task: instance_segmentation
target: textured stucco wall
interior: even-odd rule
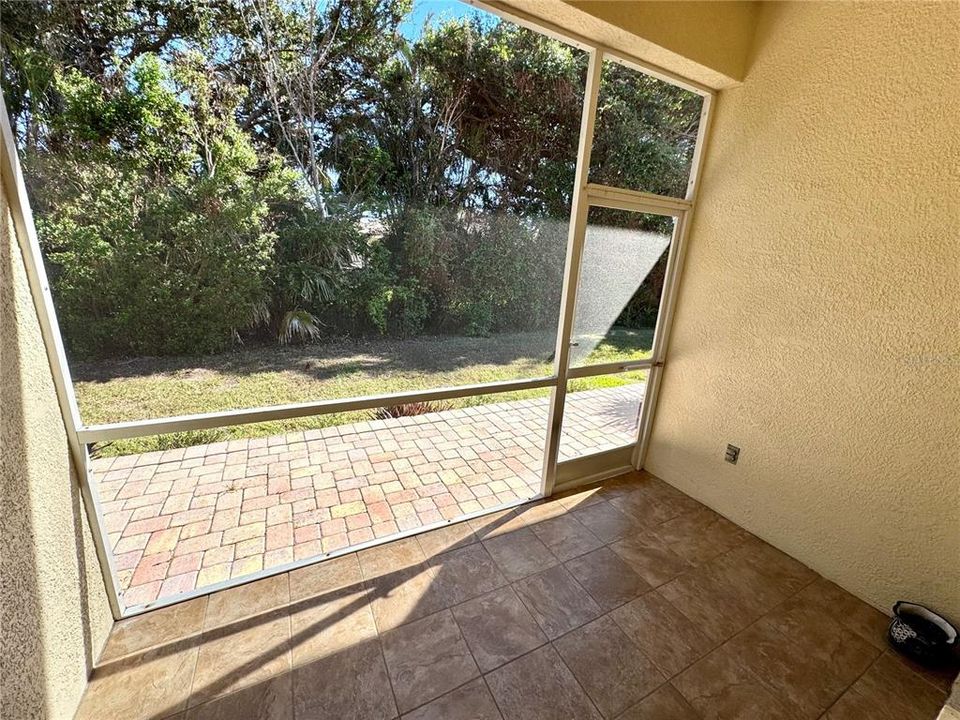
[[[720,94],[682,285],[647,468],[882,609],[903,597],[930,603],[960,620],[960,109],[960,3],[776,4],[762,6],[750,70],[743,85]],[[726,442],[743,447],[737,467],[722,462]]]
[[[0,718],[12,720],[72,718],[92,664],[101,650],[112,621],[84,510],[68,455],[67,441],[34,308],[4,192],[0,185],[0,409],[0,588]]]
[[[563,0],[567,3],[597,18],[622,28],[647,40],[664,50],[714,70],[726,77],[739,81],[744,78],[756,23],[758,3],[733,0],[729,2],[701,1],[625,2],[621,0]]]
[[[670,0],[659,2],[611,0],[486,0],[490,5],[519,10],[535,18],[541,19],[605,46],[620,51],[709,87],[718,89],[737,85],[744,78],[758,13],[758,3],[735,0],[728,2],[678,2]]]

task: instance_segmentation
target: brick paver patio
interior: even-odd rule
[[[129,607],[336,550],[538,495],[547,410],[546,397],[450,410],[413,417],[372,421],[264,438],[231,441],[144,454],[95,459],[93,469],[118,572],[123,604]],[[644,384],[569,394],[559,456],[563,460],[620,446],[634,441]]]

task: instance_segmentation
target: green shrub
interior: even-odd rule
[[[418,283],[414,280],[408,280],[398,285],[384,285],[366,302],[367,318],[380,334],[409,337],[422,332],[429,312],[427,301]]]
[[[249,136],[239,129],[229,109],[239,101],[242,91],[232,85],[213,87],[188,54],[169,64],[149,55],[117,74],[114,85],[101,86],[71,70],[58,75],[56,81],[63,106],[57,118],[58,136],[64,144],[59,153],[27,152],[25,159],[43,249],[51,270],[54,296],[68,347],[75,357],[207,353],[224,349],[256,320],[268,304],[276,237],[271,207],[293,196],[293,178],[277,155],[258,156]],[[210,100],[214,94],[225,107],[213,113]]]
[[[373,323],[384,333],[387,320],[385,309],[389,306],[406,334],[421,326],[433,332],[450,332],[481,336],[495,332],[543,328],[555,323],[560,294],[567,225],[550,219],[530,220],[498,212],[470,212],[457,208],[417,207],[406,208],[392,219],[372,260],[367,282],[380,280],[379,287],[369,288]]]
[[[325,309],[338,302],[348,285],[355,264],[362,261],[366,246],[366,239],[360,230],[356,218],[347,213],[326,216],[300,203],[281,206],[275,210],[279,216],[275,261],[271,281],[272,298],[269,316],[265,320],[282,342],[295,338],[304,340],[319,337],[326,327],[321,317]]]
[[[263,302],[275,236],[267,229],[267,207],[249,182],[224,182],[226,175],[174,184],[154,184],[133,173],[116,172],[115,167],[86,164],[74,169],[84,189],[76,197],[58,204],[58,214],[38,217],[39,231],[53,276],[54,293],[68,347],[77,357],[203,353],[221,350],[253,319],[256,306]]]

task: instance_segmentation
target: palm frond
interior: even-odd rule
[[[386,420],[404,417],[410,417],[435,413],[451,409],[453,408],[452,403],[422,401],[393,406],[379,408],[370,412],[371,418],[377,420]]]
[[[278,336],[281,344],[288,344],[296,340],[306,341],[319,338],[321,331],[321,323],[315,316],[304,310],[297,309],[288,311],[284,315],[280,324]]]
[[[266,325],[269,323],[271,316],[269,304],[266,298],[255,303],[252,308],[251,317],[251,324],[253,327]]]

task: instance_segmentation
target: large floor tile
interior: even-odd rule
[[[581,523],[571,515],[561,515],[531,526],[531,529],[559,560],[565,561],[601,547],[603,543]]]
[[[527,608],[550,639],[554,639],[588,622],[601,614],[601,609],[585,590],[580,586],[566,568],[561,565],[524,579],[514,584],[514,588]]]
[[[487,672],[546,643],[547,639],[534,618],[523,604],[512,588],[505,587],[452,608],[452,612],[481,670]]]
[[[450,611],[446,610],[385,633],[382,637],[384,655],[398,706],[401,712],[409,711],[440,696],[479,675],[479,670]]]
[[[489,691],[483,678],[476,678],[463,686],[403,716],[403,720],[501,720],[502,717]]]
[[[946,699],[946,693],[934,687],[921,677],[915,674],[894,658],[884,653],[830,709],[827,714],[828,720],[859,720],[865,718],[872,720],[934,720]]]
[[[293,693],[295,716],[298,720],[387,720],[397,717],[397,710],[383,658],[379,638],[356,644],[324,658],[294,669],[293,674]]]
[[[800,720],[800,716],[771,693],[746,669],[741,666],[725,648],[720,648],[698,662],[673,679],[672,683],[705,720]]]
[[[478,541],[477,537],[468,522],[455,522],[415,536],[426,558],[467,546]]]
[[[520,512],[520,508],[511,508],[498,511],[474,518],[467,521],[479,540],[485,540],[512,532],[527,527],[530,520]]]
[[[556,498],[538,500],[515,508],[516,517],[524,522],[526,526],[533,527],[533,525],[558,517],[565,515],[566,509]]]
[[[709,509],[704,507],[682,515],[656,526],[653,531],[672,551],[693,565],[700,565],[736,547],[750,539],[751,535],[741,528]]]
[[[600,715],[552,646],[547,645],[499,668],[486,676],[487,683],[506,720],[547,720],[572,719],[582,720],[599,719]]]
[[[645,581],[623,560],[607,547],[603,547],[569,561],[564,565],[579,583],[583,586],[603,610],[611,610],[650,590],[651,586]]]
[[[665,682],[666,678],[658,671],[656,667],[624,633],[609,616],[604,616],[567,634],[554,643],[563,660],[605,718],[613,718],[632,706]]]
[[[659,479],[649,476],[633,486],[630,492],[610,499],[610,503],[626,514],[630,515],[649,528],[703,507],[696,501]]]
[[[643,651],[667,677],[672,677],[708,653],[716,645],[658,592],[650,592],[612,611],[611,616],[620,627]]]
[[[509,581],[514,581],[533,574],[557,564],[558,560],[535,534],[528,528],[522,528],[515,531],[495,536],[485,540],[483,544]]]
[[[717,564],[722,565],[727,563],[735,565],[742,561],[765,581],[771,589],[785,598],[796,594],[817,579],[816,573],[794,559],[759,539],[752,537],[719,559]]]
[[[645,528],[638,520],[621,512],[608,502],[602,501],[574,510],[572,513],[577,520],[583,524],[602,541],[607,543],[641,531]]]
[[[364,579],[369,580],[382,576],[393,574],[405,569],[409,569],[420,566],[426,558],[416,537],[406,537],[388,543],[363,550],[357,553],[359,563]]]
[[[560,493],[553,497],[568,511],[584,508],[590,505],[604,501],[600,493],[603,486],[601,483],[589,486],[580,488]]]
[[[796,648],[795,654],[805,658],[811,658],[817,664],[822,688],[831,687],[837,692],[830,702],[836,699],[840,692],[856,680],[880,655],[881,651],[865,639],[842,624],[842,618],[800,596],[789,599],[759,620],[755,625],[768,635],[770,630],[775,631],[789,646]]]
[[[815,605],[879,649],[884,650],[888,647],[887,638],[887,631],[891,618],[823,577],[817,579],[798,593],[797,598]]]
[[[362,586],[352,585],[297,602],[290,609],[292,664],[301,665],[340,651],[347,647],[372,639],[378,634],[369,599],[370,592]]]
[[[368,595],[371,599],[371,607],[378,629],[381,633],[443,609],[450,604],[443,592],[442,586],[435,582],[433,574],[427,566],[423,563],[377,576],[367,582]]]
[[[632,707],[619,716],[616,720],[697,720],[701,717],[672,685],[666,684]]]
[[[427,564],[432,574],[434,583],[439,586],[439,591],[444,594],[451,604],[462,602],[505,585],[507,581],[496,563],[482,544],[476,543],[466,547],[455,549],[438,556],[431,557]]]
[[[232,623],[225,628],[205,632],[198,656],[190,701],[191,706],[263,681],[288,671],[291,666],[289,642],[290,634],[290,624],[287,608],[274,611]]]
[[[172,715],[184,709],[188,701],[191,680],[197,660],[197,639],[192,639],[170,644],[108,664],[95,670],[74,720],[101,720],[105,718],[123,718],[127,720],[154,720]]]
[[[277,575],[218,592],[209,596],[204,623],[204,631],[225,627],[232,623],[287,605],[290,601],[288,573]]]
[[[325,594],[343,588],[362,588],[363,580],[358,559],[355,552],[342,556],[322,561],[289,572],[290,600],[294,603],[303,599]]]
[[[624,496],[633,492],[646,483],[653,476],[643,470],[632,470],[625,473],[606,480],[600,483],[599,494],[606,500]]]
[[[201,597],[145,613],[141,615],[119,621],[114,624],[105,647],[98,662],[102,664],[151,648],[198,636],[201,632],[207,603],[207,597]]]
[[[661,585],[693,568],[688,562],[675,553],[661,540],[655,535],[649,532],[642,532],[611,543],[610,548],[622,558],[646,582],[654,587]]]
[[[848,632],[852,638],[864,643],[871,652],[865,657],[854,652],[846,653],[842,643],[833,647],[844,655],[834,659],[825,654],[815,654],[786,638],[774,629],[772,625],[761,620],[729,641],[725,647],[731,655],[774,695],[795,709],[798,716],[816,720],[870,664],[875,653],[874,649]]]
[[[662,586],[658,591],[662,595],[715,644],[723,642],[750,624],[771,607],[761,596],[750,596],[741,589],[731,588],[717,569],[708,563]]]
[[[292,674],[286,673],[258,684],[240,690],[231,694],[191,708],[184,714],[184,720],[293,720]]]

